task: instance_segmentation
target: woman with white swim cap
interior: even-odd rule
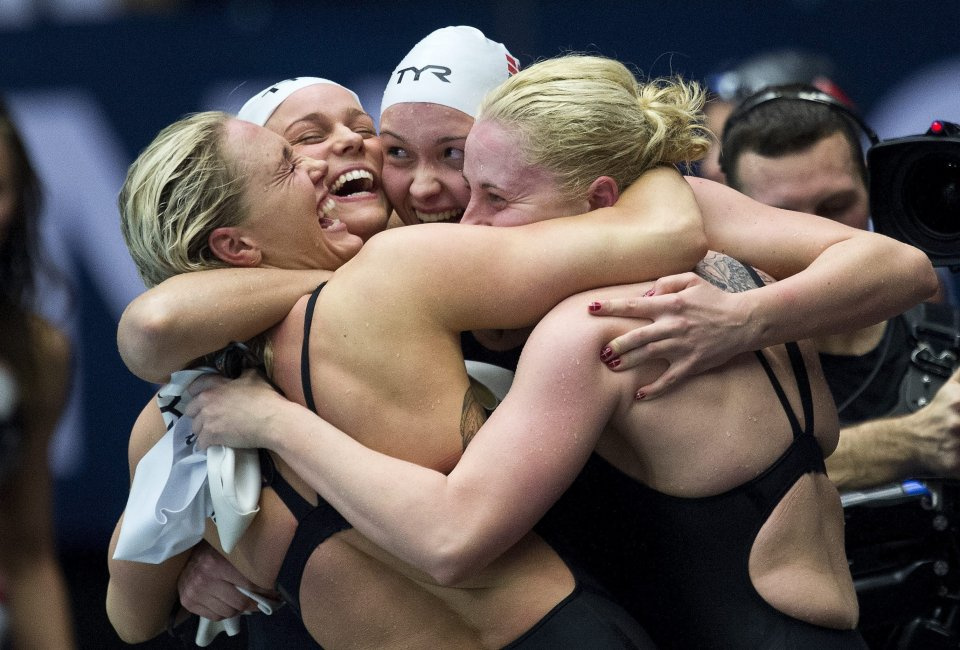
[[[452,26],[436,30],[420,41],[396,66],[385,88],[381,105],[380,131],[384,155],[383,182],[392,206],[404,224],[444,221],[459,221],[470,198],[470,191],[462,177],[464,143],[482,99],[487,93],[519,70],[519,64],[503,44],[488,39],[476,28],[465,26]]]

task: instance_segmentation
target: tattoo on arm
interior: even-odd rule
[[[702,278],[721,289],[728,292],[741,292],[758,287],[754,279],[741,262],[725,254],[710,251],[696,266],[695,273]],[[760,272],[761,276],[770,281],[769,277]]]

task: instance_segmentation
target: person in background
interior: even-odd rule
[[[841,490],[869,488],[908,478],[924,476],[960,478],[960,376],[955,372],[920,410],[908,410],[901,399],[901,385],[911,366],[910,357],[915,348],[906,314],[869,327],[817,339],[817,348],[843,424],[839,445],[827,464],[829,476]],[[761,90],[755,97],[768,93],[785,95],[732,114],[723,137],[723,164],[729,185],[758,201],[831,219],[863,230],[869,227],[869,201],[866,169],[857,124],[832,106],[796,97],[799,92],[820,98],[816,88],[790,85]]]
[[[6,594],[12,647],[20,648],[72,648],[75,644],[70,602],[55,544],[51,475],[48,459],[48,445],[68,395],[72,353],[66,336],[36,314],[31,307],[34,272],[38,260],[36,233],[42,191],[22,142],[4,104],[0,103],[0,590]]]
[[[758,53],[729,68],[707,75],[706,84],[710,92],[705,108],[706,124],[717,138],[699,168],[699,176],[722,183],[726,182],[720,163],[720,144],[726,120],[737,105],[748,96],[767,86],[801,83],[811,85],[852,107],[852,102],[838,85],[834,82],[835,66],[827,56],[807,51],[794,49],[780,49]]]

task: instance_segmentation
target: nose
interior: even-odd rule
[[[489,220],[484,214],[479,204],[479,200],[471,193],[471,197],[461,219],[461,223],[465,224],[480,225],[491,225]]]
[[[422,199],[438,194],[440,190],[440,184],[435,173],[426,165],[418,165],[415,169],[409,191],[411,196],[415,198]]]
[[[349,151],[362,149],[364,140],[362,135],[347,126],[343,124],[337,124],[329,136],[329,141],[334,152],[339,153],[343,153]]]

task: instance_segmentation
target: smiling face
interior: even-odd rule
[[[491,121],[479,121],[467,137],[464,176],[471,189],[470,201],[463,218],[462,223],[498,226],[515,226],[565,216],[581,214],[590,210],[588,197],[577,199],[565,197],[559,188],[556,178],[549,170],[523,162],[517,135]]]
[[[463,178],[464,149],[467,136],[474,122],[472,117],[456,109],[433,103],[399,103],[391,106],[383,113],[381,121],[381,140],[385,153],[383,181],[388,197],[401,220],[407,225],[439,221],[458,222],[470,199],[470,191]]]
[[[325,183],[329,189],[334,208],[331,215],[340,219],[352,232],[365,240],[384,229],[390,214],[390,207],[381,183],[382,151],[372,119],[360,106],[352,94],[342,87],[331,84],[315,84],[298,90],[280,104],[265,124],[267,128],[287,140],[296,154],[328,162],[329,170]]]
[[[224,147],[225,155],[238,170],[244,182],[243,200],[249,216],[238,230],[246,242],[260,251],[260,266],[289,269],[336,269],[356,254],[362,245],[362,240],[349,232],[341,222],[324,216],[324,206],[331,200],[324,182],[327,164],[296,153],[290,145],[280,137],[261,127],[241,120],[230,120],[227,124]]]

